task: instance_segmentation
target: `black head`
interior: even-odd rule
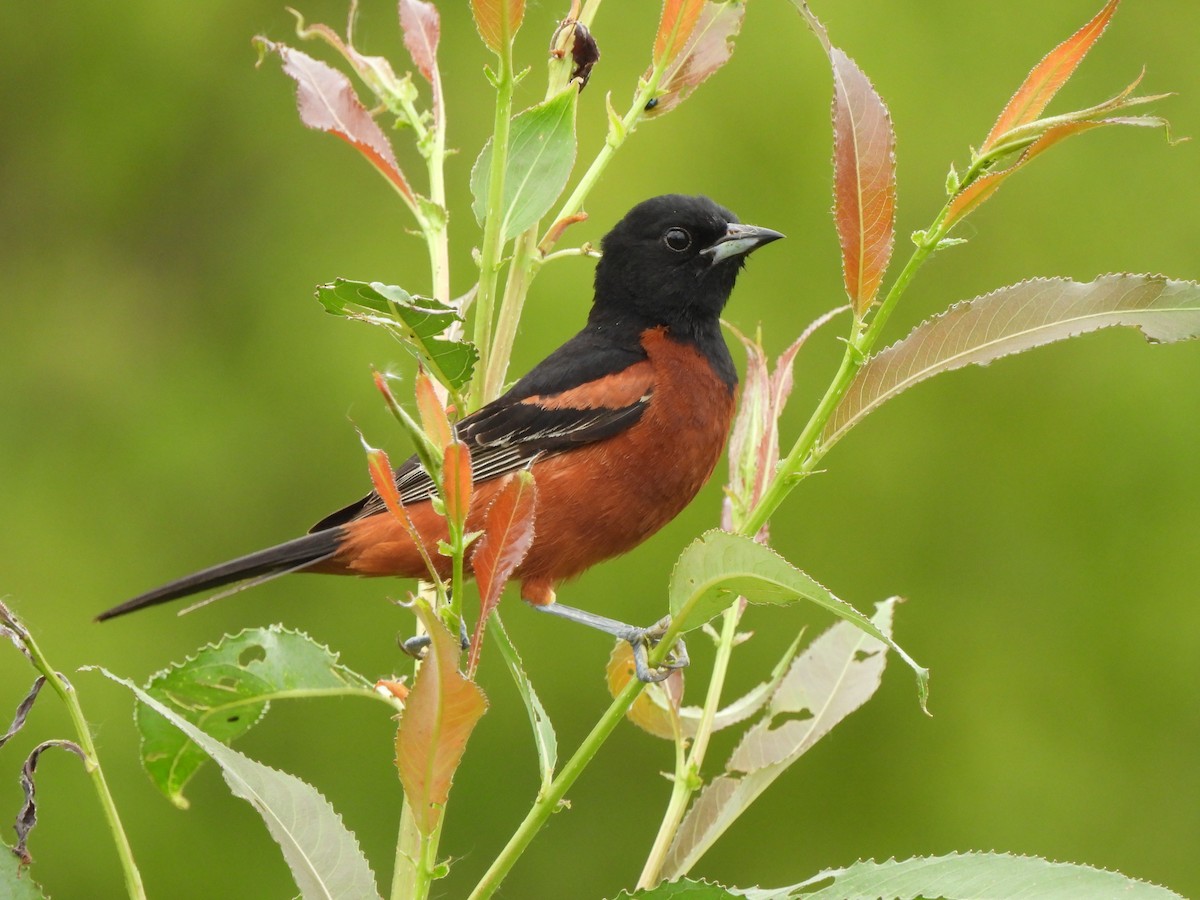
[[[685,328],[716,325],[747,255],[756,248],[784,236],[777,231],[740,224],[733,213],[703,196],[664,195],[639,203],[601,240],[603,255],[596,269],[594,318],[631,315],[643,320]]]

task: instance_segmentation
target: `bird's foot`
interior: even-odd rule
[[[397,637],[397,643],[402,652],[418,660],[423,659],[432,639],[427,633],[406,638]],[[460,618],[459,627],[460,646],[463,651],[467,650],[470,645],[470,638],[464,621]]]
[[[668,631],[671,620],[669,616],[646,628],[639,628],[619,621],[555,602],[545,604],[535,604],[535,608],[601,631],[629,643],[633,652],[636,676],[642,683],[658,683],[668,678],[673,671],[686,667],[690,663],[684,640],[678,639],[664,661],[657,667],[651,668],[648,661],[648,650],[658,644]]]

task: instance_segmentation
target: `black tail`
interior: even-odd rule
[[[102,621],[172,600],[255,577],[265,580],[294,571],[331,556],[336,552],[342,537],[341,528],[333,528],[318,532],[193,573],[133,598],[98,615],[95,620]]]

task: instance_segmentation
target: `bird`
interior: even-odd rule
[[[517,471],[530,469],[537,487],[533,542],[512,577],[520,582],[522,598],[537,608],[596,627],[644,649],[637,657],[639,678],[655,681],[666,675],[645,668],[644,646],[652,632],[558,603],[556,587],[598,563],[632,550],[679,514],[707,482],[722,455],[734,412],[737,375],[719,320],[749,253],[784,236],[776,230],[741,223],[733,213],[706,197],[668,194],[637,203],[601,240],[592,303],[585,326],[498,397],[455,423],[454,434],[471,452],[473,492],[465,530],[479,531],[492,500]],[[96,616],[98,622],[194,594],[247,581],[253,584],[293,572],[370,576],[428,577],[424,554],[374,492],[318,521],[304,536],[201,570],[141,594]],[[394,469],[398,493],[433,563],[449,574],[450,560],[435,550],[447,536],[446,522],[433,508],[437,486],[414,455]]]

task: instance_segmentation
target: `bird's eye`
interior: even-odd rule
[[[677,227],[671,227],[663,234],[663,239],[668,248],[677,252],[682,252],[687,250],[691,246],[692,240],[691,236],[685,229]]]

